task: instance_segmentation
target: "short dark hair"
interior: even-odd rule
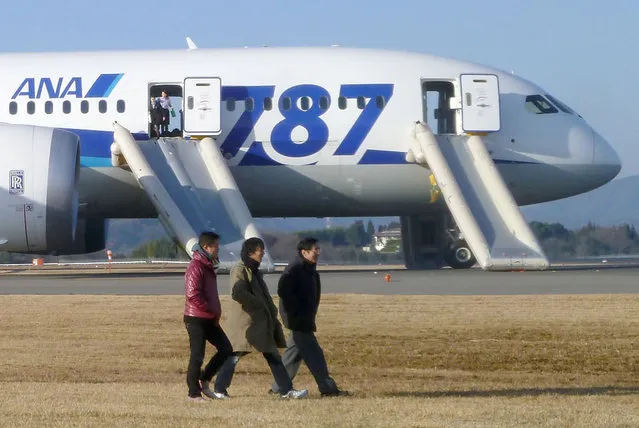
[[[244,256],[249,256],[255,252],[259,248],[264,249],[265,247],[264,241],[261,239],[256,237],[252,237],[244,241],[242,245],[241,254]]]
[[[301,255],[301,251],[304,250],[310,251],[313,247],[313,246],[317,244],[318,240],[314,238],[310,237],[306,237],[298,242],[297,246],[297,250]]]
[[[220,236],[214,232],[202,232],[199,237],[199,243],[200,247],[204,248],[204,246],[211,246],[220,241]]]

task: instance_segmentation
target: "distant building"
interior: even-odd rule
[[[373,237],[373,244],[376,250],[376,251],[380,251],[384,249],[390,241],[401,241],[401,229],[397,228],[398,229],[390,229],[375,233]]]

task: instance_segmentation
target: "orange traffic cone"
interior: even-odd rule
[[[384,277],[386,283],[390,283],[391,279],[391,275],[390,274],[386,274]]]

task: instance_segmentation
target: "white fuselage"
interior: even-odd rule
[[[406,135],[416,121],[430,119],[435,108],[428,105],[425,82],[448,82],[458,98],[460,73],[495,74],[499,77],[501,130],[483,138],[488,149],[519,205],[558,199],[587,191],[610,181],[620,171],[620,161],[612,148],[577,114],[549,102],[544,90],[523,79],[489,67],[424,54],[339,48],[261,48],[213,50],[20,54],[0,55],[2,84],[0,88],[0,122],[64,128],[76,132],[81,138],[80,204],[85,215],[95,217],[152,217],[155,211],[128,172],[111,166],[112,123],[116,121],[132,131],[138,140],[150,138],[149,112],[151,88],[178,87],[189,77],[221,77],[222,85],[221,135],[216,139],[254,216],[343,216],[412,214],[443,206],[439,204],[429,205],[429,171],[405,160],[410,143]],[[447,133],[462,133],[459,112],[455,112]],[[171,125],[180,127],[181,97],[172,96],[176,116]],[[536,94],[547,104],[540,109],[526,100]]]

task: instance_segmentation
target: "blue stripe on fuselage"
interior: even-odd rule
[[[72,129],[66,128],[67,131],[72,132],[79,136],[81,149],[81,162],[82,166],[96,167],[99,166],[111,166],[111,160],[110,145],[114,142],[113,131],[102,131],[92,130]],[[133,136],[135,140],[149,140],[148,133],[134,133]]]
[[[86,93],[85,98],[99,98],[108,97],[115,86],[119,81],[122,78],[123,74],[101,74]]]
[[[367,150],[362,157],[358,164],[366,165],[379,164],[405,164],[407,163],[405,159],[406,154],[401,152],[390,151],[376,150]]]
[[[114,140],[112,131],[104,131],[73,129],[66,129],[79,136],[81,145],[81,165],[87,167],[98,167],[111,166],[111,158],[110,147]],[[405,157],[405,153],[393,151],[375,150],[367,150],[358,163],[361,165],[377,165],[406,164]],[[278,163],[269,158],[259,143],[252,145],[252,149],[239,164],[243,166],[253,166],[278,165]],[[495,164],[537,164],[537,162],[525,161],[494,159]],[[149,134],[140,132],[132,134],[135,140],[145,141],[149,139]]]
[[[80,163],[82,167],[88,167],[92,168],[103,167],[109,167],[113,166],[110,158],[99,157],[81,156]]]

